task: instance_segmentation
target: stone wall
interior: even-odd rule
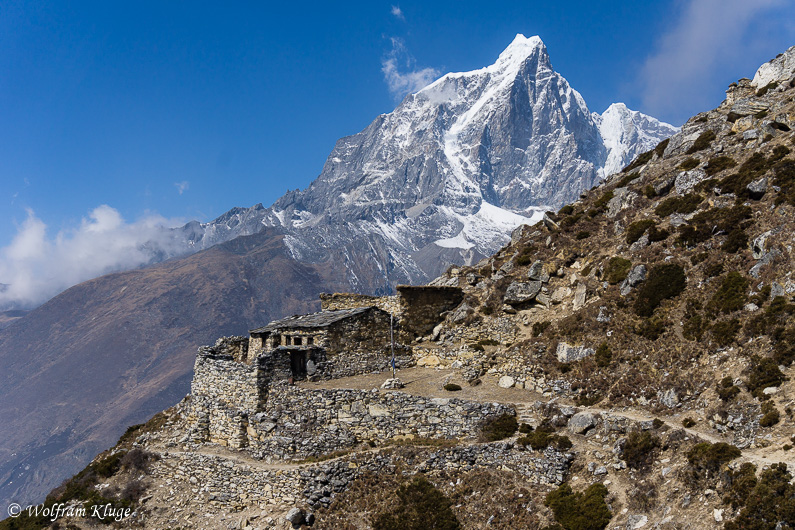
[[[355,352],[386,351],[390,344],[390,330],[391,318],[389,314],[377,309],[371,309],[355,317],[340,320],[329,325],[326,332],[325,348],[329,357],[336,356],[355,355]]]
[[[396,316],[399,314],[400,306],[398,296],[371,296],[353,293],[322,293],[319,295],[321,302],[321,310],[328,310],[351,309],[353,308],[375,306]]]
[[[183,483],[212,505],[242,509],[248,506],[279,505],[307,505],[311,507],[328,506],[336,495],[346,490],[363,473],[392,474],[397,472],[398,464],[408,474],[447,471],[466,471],[485,468],[499,468],[521,474],[531,483],[545,485],[558,485],[564,480],[573,456],[548,448],[542,452],[516,447],[510,442],[491,443],[438,449],[412,449],[408,457],[399,449],[359,453],[328,462],[291,468],[276,469],[228,460],[222,457],[194,452],[170,453],[153,463],[151,474],[160,478]]]
[[[398,285],[397,290],[400,301],[401,315],[401,339],[406,342],[410,342],[416,337],[428,335],[432,332],[434,327],[442,321],[444,312],[452,310],[462,302],[464,296],[462,290],[457,287],[433,286],[416,286]]]
[[[411,435],[423,438],[471,438],[480,434],[480,426],[486,419],[505,414],[515,414],[512,407],[497,403],[482,403],[452,398],[426,398],[395,391],[335,389],[331,390],[310,389],[278,384],[278,388],[271,391],[266,408],[260,413],[249,417],[249,447],[266,460],[299,460],[334,452],[368,440],[386,440],[399,436]]]

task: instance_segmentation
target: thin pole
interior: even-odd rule
[[[395,354],[394,349],[394,345],[393,322],[393,316],[390,311],[390,329],[391,351],[391,362],[393,379],[396,378]]]

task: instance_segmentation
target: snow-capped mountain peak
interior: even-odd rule
[[[446,74],[418,92],[407,96],[393,112],[378,116],[363,132],[338,140],[320,175],[306,190],[289,192],[269,208],[256,212],[262,226],[276,227],[285,232],[284,242],[294,259],[311,262],[327,260],[331,252],[349,264],[351,286],[356,290],[372,291],[374,274],[389,260],[389,282],[418,283],[436,276],[450,263],[469,263],[500,248],[517,225],[534,222],[542,212],[576,199],[579,194],[677,130],[672,127],[617,103],[600,115],[591,113],[581,95],[552,67],[547,49],[540,37],[518,35],[491,65],[472,71]]]
[[[620,102],[610,105],[601,115],[594,113],[592,116],[598,127],[607,151],[607,156],[602,173],[605,178],[621,170],[625,165],[639,154],[652,148],[663,138],[671,136],[677,132],[678,128],[637,111],[629,110],[625,104]]]

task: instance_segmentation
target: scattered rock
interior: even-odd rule
[[[677,406],[679,402],[679,399],[674,389],[668,389],[666,392],[658,391],[658,398],[663,405],[669,408],[673,408]]]
[[[417,366],[435,367],[440,365],[441,361],[436,355],[429,355],[419,359],[417,362]]]
[[[506,375],[501,377],[498,382],[498,386],[502,388],[510,388],[514,386],[515,384],[515,379],[512,377]]]
[[[657,196],[662,196],[666,194],[671,190],[675,183],[676,177],[672,176],[657,182],[653,183],[653,188]]]
[[[757,139],[759,135],[758,131],[755,129],[751,129],[743,132],[743,140],[750,140]]]
[[[761,269],[772,262],[781,255],[781,251],[775,248],[765,253],[759,260],[749,271],[749,275],[756,279],[760,279]]]
[[[648,234],[644,234],[630,246],[630,252],[637,252],[641,250],[649,245],[649,238]]]
[[[723,520],[723,514],[724,510],[722,509],[715,508],[713,511],[713,517],[716,523],[717,522],[722,522]]]
[[[770,300],[772,300],[779,296],[786,296],[786,291],[783,286],[776,282],[772,282],[771,285]]]
[[[294,528],[299,528],[305,521],[305,515],[304,511],[296,507],[290,509],[285,516],[285,519],[292,524]]]
[[[537,259],[530,267],[528,273],[528,278],[532,280],[539,281],[543,283],[547,283],[549,281],[550,277],[544,266],[543,262]]]
[[[649,518],[645,515],[629,515],[626,526],[627,530],[637,530],[646,526]]]
[[[534,300],[541,290],[542,284],[540,281],[533,281],[529,282],[513,282],[507,288],[504,300],[506,304],[522,304]]]
[[[587,297],[587,289],[584,283],[579,283],[575,290],[574,298],[573,307],[575,311],[581,309],[585,304]]]
[[[707,178],[705,171],[698,169],[692,169],[694,170],[680,172],[676,177],[674,185],[678,194],[684,195],[691,191],[695,186]]]
[[[572,290],[568,287],[558,287],[552,294],[551,299],[552,303],[557,304],[561,303],[563,301],[567,298],[572,295]]]
[[[772,395],[777,393],[779,389],[778,387],[767,387],[763,389],[763,394],[766,395]]]
[[[647,275],[647,270],[644,264],[634,266],[627,277],[622,283],[620,287],[620,292],[623,297],[630,293],[633,288],[646,279]]]
[[[405,387],[405,384],[398,378],[388,378],[381,386],[382,389],[400,389]]]
[[[751,198],[755,200],[760,200],[765,194],[767,190],[768,184],[768,179],[763,177],[759,179],[755,180],[748,184],[746,188],[748,191]]]
[[[597,321],[601,323],[609,323],[612,317],[608,314],[606,306],[602,306],[599,308],[599,312],[597,317]]]

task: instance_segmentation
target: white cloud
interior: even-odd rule
[[[659,41],[656,52],[647,59],[640,73],[640,81],[644,110],[655,115],[674,114],[681,119],[714,103],[714,87],[722,68],[743,65],[743,59],[752,55],[769,38],[768,33],[761,28],[750,29],[761,13],[786,4],[784,0],[688,0],[683,6],[681,18]],[[786,23],[768,15],[765,19],[765,26]],[[743,75],[754,75],[750,72]]]
[[[402,40],[398,38],[391,38],[391,49],[382,62],[382,71],[389,90],[393,97],[398,100],[410,93],[414,93],[423,88],[439,77],[440,73],[437,69],[428,67],[420,69],[415,68],[415,61],[406,48]]]
[[[405,21],[405,18],[403,13],[400,7],[392,4],[391,9],[391,14],[400,20]]]
[[[35,307],[72,285],[111,272],[133,268],[152,262],[156,257],[171,256],[181,250],[171,238],[167,227],[175,224],[162,217],[153,215],[132,223],[126,223],[118,211],[106,204],[92,210],[77,228],[61,231],[53,237],[48,237],[46,224],[29,209],[27,218],[21,225],[11,243],[0,251],[0,309]]]
[[[189,189],[189,182],[187,181],[180,181],[182,182],[178,182],[174,183],[174,185],[177,189],[178,190],[178,194],[181,195],[186,191]]]

